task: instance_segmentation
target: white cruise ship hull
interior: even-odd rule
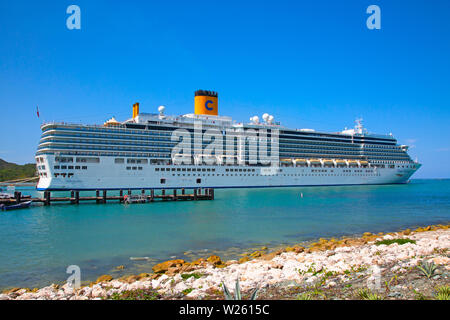
[[[392,184],[406,183],[414,172],[419,168],[420,164],[408,165],[397,165],[393,168],[359,167],[350,168],[346,167],[282,167],[278,169],[263,167],[241,166],[220,166],[158,165],[142,164],[134,170],[127,170],[127,164],[115,164],[113,157],[102,157],[99,164],[89,164],[85,170],[65,170],[64,175],[41,177],[37,186],[37,190],[97,190],[140,189],[199,188],[256,188],[279,187],[314,186]],[[44,164],[50,168],[54,168],[54,157],[44,155]],[[68,173],[72,174],[69,178]]]

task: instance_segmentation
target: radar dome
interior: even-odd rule
[[[251,121],[256,124],[257,123],[259,123],[259,117],[258,116],[254,116],[250,118],[250,122]]]

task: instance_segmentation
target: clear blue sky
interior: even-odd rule
[[[130,117],[133,103],[139,101],[143,112],[155,112],[158,105],[165,105],[168,114],[193,113],[193,92],[197,89],[218,90],[220,113],[242,121],[267,112],[285,125],[291,127],[336,131],[353,126],[354,118],[362,116],[369,131],[379,133],[393,133],[400,143],[411,145],[411,155],[424,164],[415,177],[450,177],[450,1],[403,1],[393,0],[348,1],[123,1],[10,1],[0,0],[0,158],[19,163],[34,162],[34,155],[39,139],[41,121],[58,120],[71,122],[100,123],[114,115],[120,120]],[[81,30],[67,30],[66,25],[66,8],[73,3],[81,7]],[[371,3],[381,7],[381,30],[368,30],[366,26],[366,9]],[[40,107],[41,119],[36,117],[36,104]]]

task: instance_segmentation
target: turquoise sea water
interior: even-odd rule
[[[395,231],[403,228],[450,222],[450,180],[413,180],[410,184],[404,185],[247,189],[216,190],[214,201],[183,202],[172,202],[126,205],[115,203],[100,205],[95,204],[38,206],[23,210],[0,212],[0,289],[13,286],[30,287],[44,286],[67,278],[66,269],[68,265],[80,265],[83,280],[94,280],[97,276],[107,273],[117,276],[125,274],[149,271],[152,265],[159,261],[175,257],[187,260],[216,253],[227,258],[236,258],[243,249],[265,245],[270,247],[301,242],[323,237],[361,234],[365,232]],[[21,188],[22,193],[36,195],[36,191],[31,188]],[[149,257],[150,261],[132,261],[129,257]],[[114,271],[114,266],[125,265],[125,271]]]

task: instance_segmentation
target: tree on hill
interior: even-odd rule
[[[36,176],[36,164],[29,164],[19,165],[14,163],[10,163],[0,158],[0,181],[6,181],[24,178],[31,178]]]

